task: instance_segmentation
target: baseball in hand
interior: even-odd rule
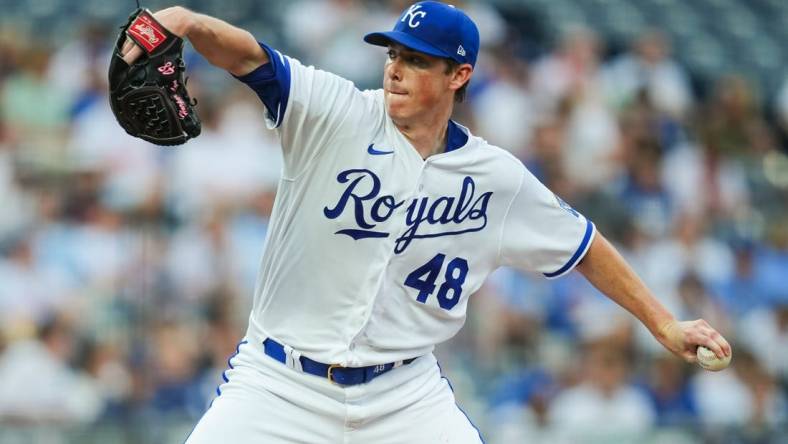
[[[699,365],[706,370],[715,371],[719,371],[728,367],[731,360],[731,355],[726,356],[723,358],[718,358],[713,351],[703,346],[699,346],[696,353]]]

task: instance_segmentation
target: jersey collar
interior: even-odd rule
[[[445,152],[450,152],[460,148],[464,146],[467,142],[469,137],[453,120],[449,120],[448,124],[447,133],[447,139]]]

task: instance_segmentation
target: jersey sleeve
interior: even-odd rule
[[[352,137],[353,130],[368,124],[367,119],[376,114],[370,97],[358,90],[353,83],[334,74],[303,65],[299,61],[261,43],[261,47],[268,53],[270,62],[245,75],[237,78],[256,92],[265,106],[267,127],[278,130],[282,145],[286,176],[294,177],[299,174],[322,149],[333,144],[339,136]]]
[[[236,78],[251,88],[258,96],[266,107],[266,122],[270,130],[279,127],[288,103],[290,90],[291,73],[290,64],[287,58],[277,51],[262,43],[258,42],[261,47],[267,54],[270,62],[263,65],[243,76],[236,76]]]
[[[503,223],[499,258],[500,264],[543,274],[546,278],[555,278],[564,275],[573,269],[585,255],[595,235],[595,225],[554,194],[523,167],[523,175],[519,188],[511,202]]]

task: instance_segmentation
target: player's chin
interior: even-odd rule
[[[410,103],[408,95],[391,94],[387,94],[386,101],[386,105],[388,114],[393,118],[404,117],[410,113],[409,111],[412,107]]]

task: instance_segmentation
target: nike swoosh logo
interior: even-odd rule
[[[374,144],[370,144],[367,150],[369,154],[374,155],[384,155],[391,154],[394,152],[393,150],[389,151],[380,151],[374,148]]]

